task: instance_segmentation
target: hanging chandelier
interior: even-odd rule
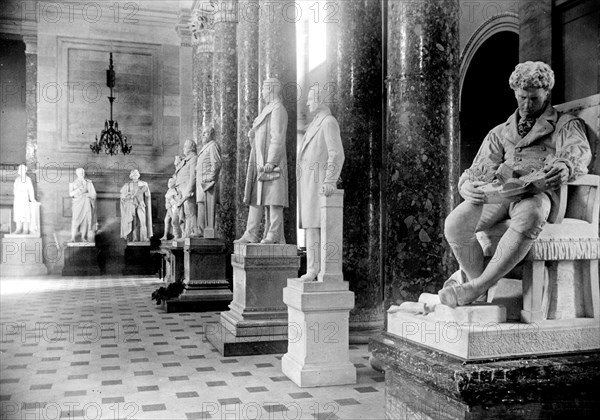
[[[113,95],[113,87],[114,89],[116,79],[113,64],[113,57],[111,51],[110,56],[109,70],[107,70],[107,85],[110,89],[110,96],[108,97],[110,104],[110,120],[106,120],[105,124],[100,136],[100,140],[96,135],[95,142],[89,146],[94,153],[99,154],[103,147],[104,147],[106,154],[113,155],[118,154],[119,150],[125,155],[131,152],[132,146],[127,144],[127,136],[122,134],[118,126],[118,122],[113,121],[113,103],[115,99]]]

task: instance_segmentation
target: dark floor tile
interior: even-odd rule
[[[36,374],[54,374],[58,371],[55,369],[47,369],[45,370],[38,370],[37,369]]]
[[[223,386],[227,386],[227,383],[224,381],[207,381],[206,383],[208,387],[214,387]]]
[[[150,386],[138,386],[137,388],[138,392],[142,392],[157,391],[159,390],[159,387],[156,385],[152,385]]]
[[[123,385],[122,384],[122,380],[105,380],[101,382],[102,386]]]
[[[181,363],[177,362],[170,362],[166,363],[163,363],[162,366],[165,367],[180,367],[181,365]]]
[[[277,382],[290,381],[290,379],[286,376],[280,376],[276,377],[270,377],[270,378],[273,382]]]
[[[246,387],[246,390],[251,393],[266,392],[270,391],[265,387],[263,386],[259,386],[257,387]]]
[[[259,363],[254,365],[258,368],[262,368],[273,367],[274,365],[270,363]]]
[[[243,404],[242,403],[242,401],[238,398],[227,398],[223,399],[218,399],[218,402],[222,405]]]
[[[194,360],[200,359],[204,359],[207,358],[203,355],[192,355],[187,357],[189,358],[187,359]]]
[[[367,393],[378,392],[378,390],[372,387],[356,387],[355,390],[360,393]]]
[[[181,376],[172,376],[168,377],[169,381],[185,381],[189,380],[189,377],[187,376],[183,376],[183,375]]]
[[[52,388],[52,384],[34,384],[36,385],[31,385],[30,390],[48,390]]]
[[[78,390],[74,391],[66,391],[64,395],[66,397],[80,396],[84,396],[87,395],[87,390]]]
[[[21,369],[25,369],[27,368],[27,364],[20,364],[18,365],[10,365],[6,367],[6,369],[13,370]]]
[[[86,379],[88,378],[88,374],[79,374],[75,375],[69,375],[67,379],[70,380],[77,380]]]
[[[185,413],[186,417],[187,420],[195,420],[212,419],[212,417],[208,411],[201,411],[203,412],[199,412]]]
[[[120,370],[120,366],[102,366],[101,369],[103,371],[111,371]]]
[[[167,409],[166,408],[165,404],[151,404],[149,405],[142,405],[142,411],[146,412],[153,411],[164,411]]]
[[[180,392],[176,393],[177,398],[192,398],[199,397],[198,393],[194,391],[190,391],[192,392]]]
[[[123,403],[125,402],[125,398],[123,397],[106,397],[101,399],[102,404],[114,404]]]
[[[236,359],[221,359],[220,362],[224,364],[238,363],[239,361]]]
[[[341,406],[353,405],[357,405],[361,403],[352,398],[347,398],[345,399],[340,399],[334,400],[335,402]]]
[[[294,399],[311,398],[314,396],[307,392],[298,392],[296,393],[292,393],[288,394]]]
[[[153,371],[135,371],[134,374],[134,376],[148,376],[153,375]]]
[[[276,404],[274,405],[263,405],[263,409],[269,413],[284,412],[288,411],[288,408],[284,405],[280,404]]]
[[[248,376],[252,376],[251,372],[247,371],[241,371],[239,372],[232,372],[232,375],[235,377],[241,377]]]
[[[215,371],[215,368],[211,367],[200,367],[196,368],[196,371],[200,372],[204,372]]]

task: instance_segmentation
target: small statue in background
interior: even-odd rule
[[[131,181],[125,184],[120,191],[121,199],[121,237],[135,242],[140,241],[145,242],[153,235],[152,222],[152,218],[151,197],[148,183],[140,180],[140,171],[133,169],[130,174]]]
[[[165,195],[165,207],[167,211],[164,220],[164,234],[162,240],[168,240],[168,235],[172,227],[173,235],[175,240],[181,239],[182,233],[179,220],[180,209],[177,205],[181,198],[175,186],[175,178],[173,177],[168,180],[168,189]]]
[[[222,164],[219,145],[215,142],[215,130],[211,127],[204,127],[202,134],[202,140],[203,144],[198,156],[196,171],[196,198],[198,213],[198,231],[204,238],[215,239],[215,212],[218,199],[218,183],[219,175]]]
[[[175,176],[176,182],[175,187],[181,195],[178,207],[183,209],[183,221],[180,217],[180,224],[182,224],[183,236],[185,238],[192,236],[197,230],[197,215],[196,201],[193,197],[196,190],[196,179],[197,151],[196,143],[190,139],[184,142],[183,150],[184,156],[176,167]]]
[[[32,182],[30,178],[26,173],[27,169],[27,165],[19,165],[18,170],[18,175],[14,182],[13,191],[14,195],[13,208],[13,219],[16,224],[16,228],[14,234],[27,234],[39,232],[39,207],[40,203],[36,201]]]
[[[77,179],[69,184],[69,194],[72,198],[72,213],[71,236],[71,242],[75,242],[78,230],[80,232],[81,240],[89,242],[94,241],[96,222],[96,192],[91,180],[85,178],[85,172],[83,168],[79,168],[75,171]]]

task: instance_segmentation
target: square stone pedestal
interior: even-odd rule
[[[156,268],[152,261],[150,242],[146,241],[147,242],[128,242],[125,250],[123,272],[124,275],[151,275],[156,274]]]
[[[597,385],[600,379],[600,352],[594,352],[546,357],[524,358],[500,361],[467,362],[434,350],[428,349],[388,333],[371,338],[369,348],[377,362],[385,368],[386,419],[547,419],[568,418],[572,419],[597,418],[600,414],[597,392]]]
[[[234,253],[231,257],[234,283],[233,300],[229,306],[230,310],[221,314],[219,323],[207,324],[205,333],[206,337],[223,356],[284,353],[287,349],[288,339],[288,311],[283,299],[283,290],[289,277],[297,277],[300,263],[296,245],[264,244],[235,244]]]
[[[93,242],[67,242],[64,251],[64,264],[62,272],[62,276],[97,276],[102,274],[98,263],[98,251]]]
[[[494,358],[510,358],[522,356],[600,350],[600,320],[592,318],[584,318],[542,321],[535,323],[506,322],[506,309],[502,306],[489,304],[463,306],[453,309],[443,305],[437,305],[434,312],[426,315],[409,313],[401,311],[388,313],[388,324],[387,331],[410,342],[452,355],[463,360],[484,360]]]
[[[2,260],[0,266],[0,274],[2,277],[19,276],[40,276],[49,273],[43,262],[43,249],[42,238],[36,235],[27,235],[9,234],[2,237]]]
[[[171,299],[166,301],[167,312],[201,312],[226,310],[233,297],[227,278],[227,254],[225,242],[219,239],[188,238],[184,240],[183,251],[183,267],[185,290],[177,299]],[[175,255],[175,261],[181,259],[180,255]]]
[[[161,250],[165,256],[165,275],[164,282],[169,283],[180,281],[184,281],[185,276],[184,267],[184,245],[183,241],[172,241],[163,241],[161,245]]]
[[[354,306],[354,293],[349,291],[348,282],[341,281],[311,282],[303,282],[298,279],[289,279],[288,284],[283,293],[283,300],[288,306],[289,321],[288,336],[288,352],[282,357],[282,372],[300,387],[309,387],[350,384],[356,383],[356,369],[349,359],[349,312]]]

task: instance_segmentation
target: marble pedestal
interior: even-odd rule
[[[161,245],[161,250],[165,256],[165,271],[166,271],[164,280],[167,284],[179,281],[183,281],[185,276],[184,267],[183,241],[172,241],[163,241]]]
[[[186,238],[183,247],[183,266],[185,290],[177,299],[171,299],[166,301],[167,312],[201,312],[226,310],[233,297],[227,278],[227,255],[225,242],[219,239]],[[176,260],[181,257],[175,256]]]
[[[369,349],[376,360],[385,369],[386,418],[391,419],[511,419],[598,418],[600,407],[597,403],[596,385],[600,379],[600,352],[594,352],[546,357],[527,358],[498,361],[467,362],[434,350],[425,348],[388,333],[384,333],[371,339]]]
[[[36,235],[29,235],[9,234],[2,237],[2,250],[1,254],[2,258],[0,266],[0,274],[2,277],[17,276],[37,276],[44,275],[49,272],[43,262],[43,249],[42,238]]]
[[[338,281],[320,282],[303,282],[298,279],[288,279],[288,285],[283,292],[283,300],[288,305],[289,327],[288,352],[282,357],[282,372],[300,387],[309,387],[350,384],[356,383],[356,369],[349,359],[349,312],[354,306],[354,293],[349,291],[349,282]]]
[[[288,310],[283,300],[283,290],[289,277],[297,277],[300,263],[296,245],[263,244],[235,244],[231,262],[233,269],[234,289],[233,300],[229,306],[230,310],[221,314],[219,323],[207,324],[205,333],[206,337],[223,356],[285,353],[288,342]]]
[[[125,262],[122,271],[124,275],[151,275],[156,274],[156,267],[152,262],[150,242],[146,241],[147,242],[128,242],[124,252],[124,260]]]
[[[98,264],[98,251],[93,242],[67,242],[64,251],[64,264],[62,272],[62,276],[97,276],[102,273]]]

